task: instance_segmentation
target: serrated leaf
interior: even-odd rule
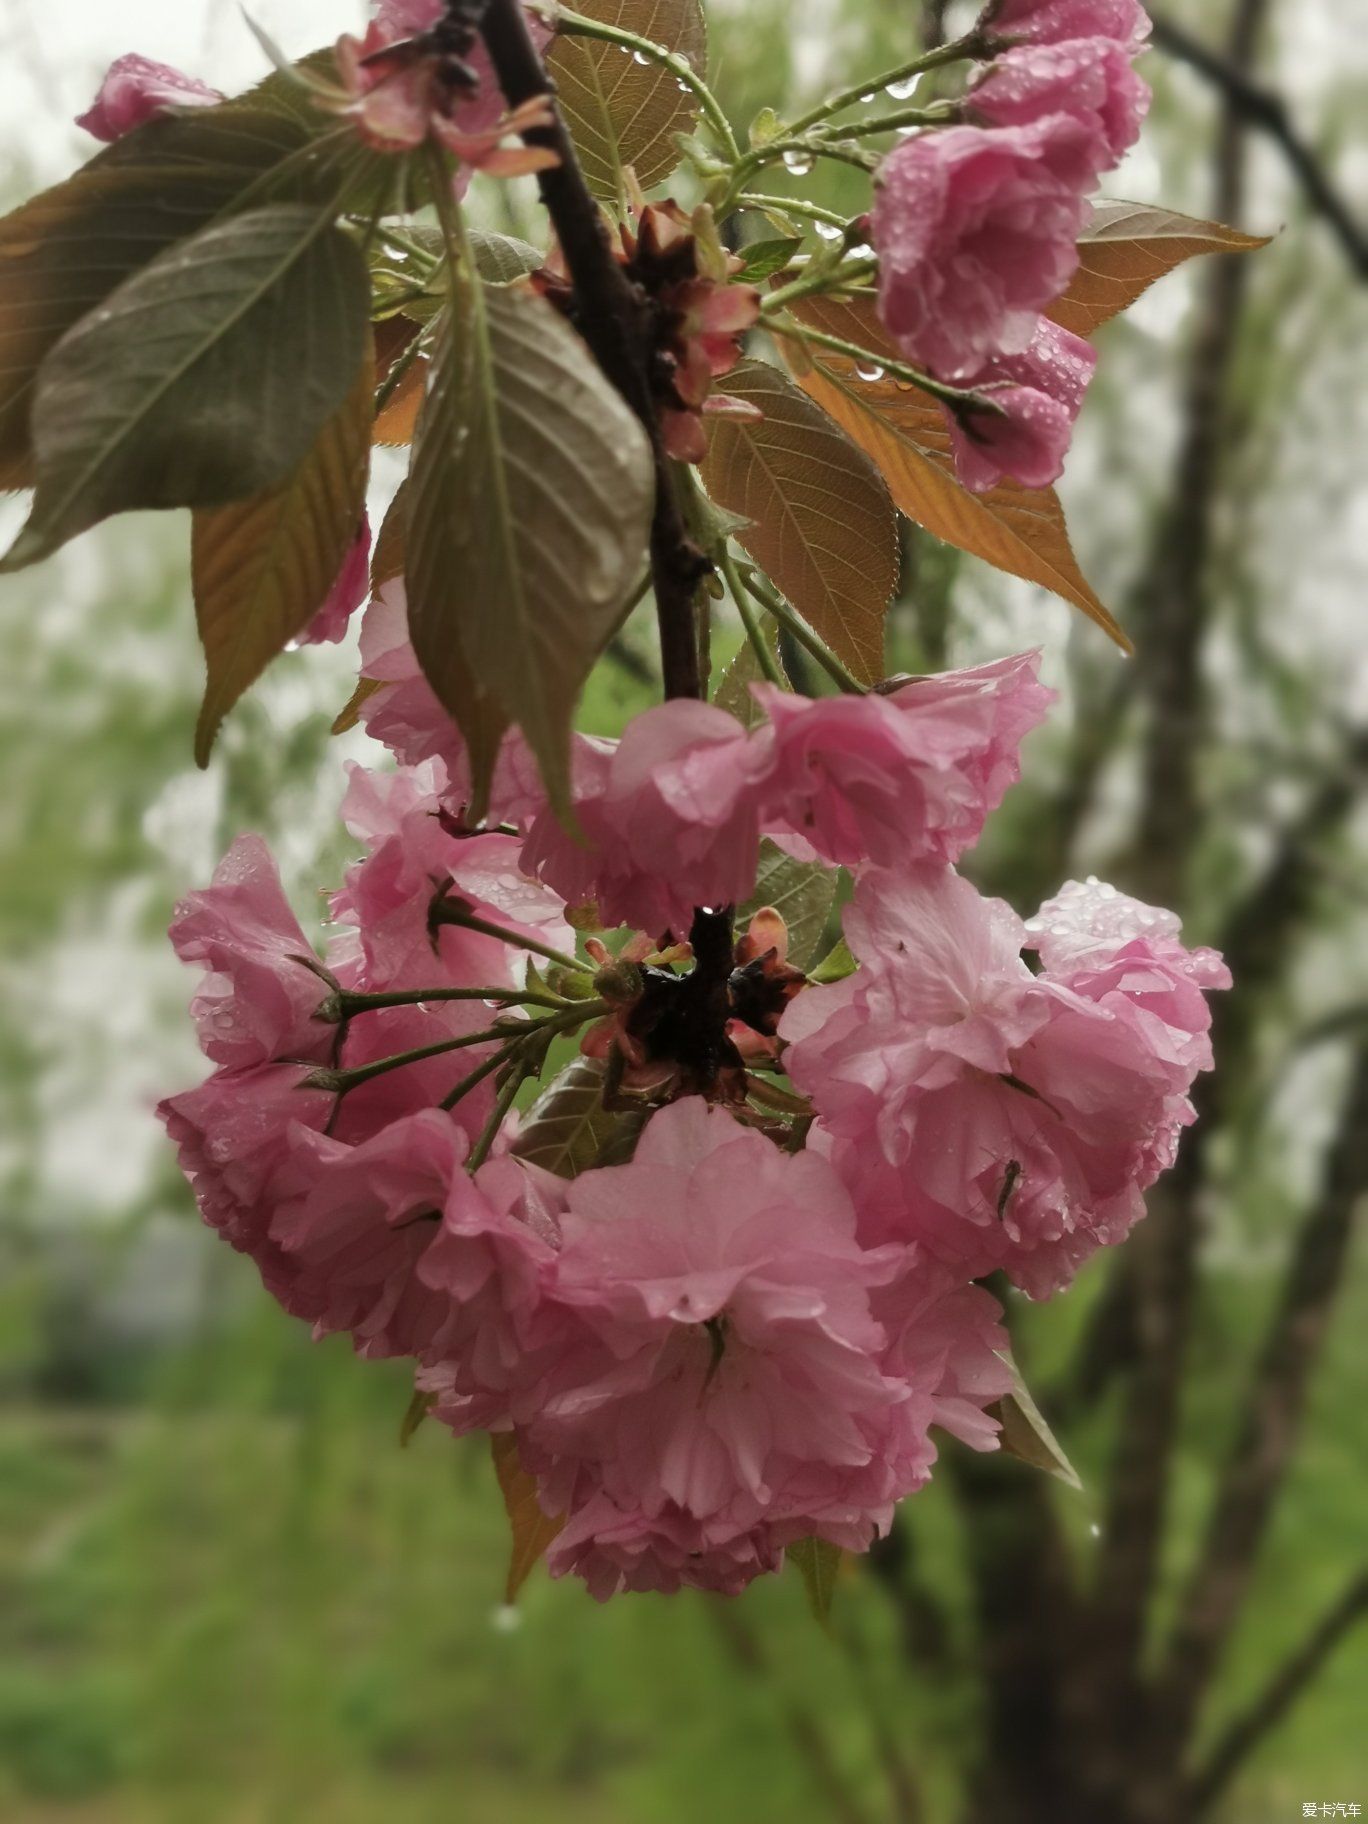
[[[809,1602],[815,1617],[825,1629],[829,1626],[835,1587],[843,1556],[841,1548],[814,1536],[798,1540],[786,1548],[786,1557],[798,1570],[803,1580]]]
[[[303,461],[281,487],[227,507],[196,512],[192,519],[191,564],[196,616],[209,674],[194,743],[197,764],[205,765],[220,723],[241,695],[321,606],[354,543],[364,510],[368,477],[373,365],[369,352],[363,359],[349,396],[323,427]]]
[[[340,406],[353,385],[367,339],[369,288],[365,266],[354,243],[332,224],[331,211],[300,204],[279,204],[227,218],[158,256],[70,331],[44,362],[34,402],[33,429],[37,485],[31,516],[2,567],[15,568],[40,560],[71,537],[117,512],[138,508],[217,507],[275,487],[304,459],[322,425]]]
[[[372,436],[374,443],[384,447],[401,447],[411,443],[415,434],[425,392],[429,362],[425,356],[419,355],[411,360],[382,409],[374,418]]]
[[[852,442],[840,425],[773,366],[747,359],[726,375],[725,391],[757,407],[765,415],[759,423],[714,417],[701,474],[707,493],[723,507],[751,522],[735,534],[739,543],[770,576],[790,602],[862,681],[875,682],[883,672],[884,616],[898,579],[897,529],[893,503],[876,463]]]
[[[654,482],[649,446],[642,427],[597,367],[580,337],[550,305],[530,292],[465,282],[439,330],[409,478],[407,574],[410,634],[425,675],[462,730],[477,781],[487,780],[504,726],[517,722],[537,757],[551,799],[563,812],[568,802],[568,749],[571,721],[581,687],[639,581],[653,504]]]
[[[736,276],[737,280],[754,284],[783,271],[804,244],[801,235],[753,241],[739,250],[743,264]]]
[[[489,283],[505,284],[514,282],[544,265],[546,256],[533,245],[520,237],[488,231],[469,230],[469,239],[477,272]]]
[[[630,165],[645,190],[669,176],[681,160],[675,136],[690,133],[697,115],[697,102],[670,71],[655,63],[639,63],[632,52],[604,42],[562,34],[554,40],[546,60],[557,87],[560,107],[569,127],[589,186],[597,196],[611,201],[620,198],[622,166]],[[585,0],[574,9],[588,17],[626,30],[683,55],[701,75],[706,72],[707,40],[705,19],[699,0]]]
[[[1126,635],[1085,579],[1072,549],[1061,503],[1053,490],[1028,490],[1008,480],[984,495],[972,495],[956,481],[947,425],[941,406],[923,391],[886,377],[872,382],[859,378],[853,360],[814,349],[799,384],[878,465],[901,512],[934,536],[1012,575],[1044,587],[1081,609],[1127,652],[1132,648]],[[824,299],[802,301],[794,310],[823,329],[893,358],[871,304]]]
[[[764,713],[748,688],[753,683],[767,680],[753,646],[748,638],[723,673],[713,696],[715,705],[730,714],[749,729],[764,719]],[[779,654],[777,625],[768,617],[764,618],[760,634],[782,674],[783,669]]]
[[[606,1070],[600,1061],[578,1056],[561,1072],[524,1115],[511,1149],[515,1156],[565,1178],[574,1178],[582,1172],[603,1165],[620,1164],[630,1158],[646,1118],[644,1111],[611,1112],[602,1105]]]
[[[1014,1391],[989,1410],[991,1416],[996,1416],[1001,1424],[1000,1445],[1003,1451],[1036,1468],[1044,1470],[1077,1491],[1082,1491],[1083,1483],[1030,1394],[1013,1359],[1004,1352],[997,1352],[1010,1369],[1014,1380]]]
[[[37,368],[63,335],[129,277],[178,240],[185,239],[255,192],[258,200],[309,200],[336,192],[347,174],[338,162],[301,156],[333,123],[273,76],[252,93],[224,104],[153,119],[108,147],[62,183],[43,192],[0,221],[0,472],[18,485],[28,475],[29,419]]]
[[[544,1513],[537,1498],[535,1482],[522,1467],[513,1433],[493,1433],[490,1438],[492,1459],[509,1522],[512,1537],[511,1552],[504,1593],[505,1603],[513,1603],[530,1574],[564,1525],[564,1517],[551,1518]]]
[[[1045,313],[1066,329],[1085,337],[1135,302],[1156,280],[1195,256],[1214,253],[1251,252],[1268,244],[1270,237],[1251,236],[1222,224],[1196,219],[1148,205],[1109,200],[1095,203],[1091,224],[1079,244],[1080,267],[1065,293]]]
[[[820,864],[794,860],[767,838],[762,840],[755,894],[737,914],[738,928],[743,928],[751,916],[762,907],[772,907],[782,915],[789,932],[788,960],[802,970],[813,957],[821,943],[835,898],[837,872]]]

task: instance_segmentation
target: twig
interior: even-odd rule
[[[604,220],[583,176],[570,135],[558,111],[550,126],[530,130],[524,137],[529,144],[555,151],[559,164],[538,174],[540,194],[554,227],[577,296],[577,324],[597,362],[648,432],[656,475],[656,498],[651,537],[651,559],[661,643],[665,694],[672,697],[700,697],[703,693],[695,620],[695,593],[711,565],[687,532],[661,441],[648,378],[649,343],[647,302],[615,259]],[[478,25],[509,108],[538,96],[554,96],[554,86],[534,44],[520,0],[489,0]]]
[[[1344,1274],[1355,1215],[1368,1190],[1368,1048],[1357,1054],[1339,1129],[1328,1160],[1323,1193],[1301,1228],[1282,1295],[1244,1398],[1235,1441],[1219,1485],[1204,1544],[1182,1599],[1162,1675],[1165,1703],[1178,1729],[1185,1729],[1194,1716],[1239,1617],[1279,1489],[1297,1449],[1311,1372],[1323,1346],[1335,1298]]]
[[[1154,43],[1171,56],[1189,65],[1222,92],[1229,106],[1274,141],[1303,189],[1312,208],[1326,221],[1358,275],[1368,281],[1368,229],[1359,223],[1313,147],[1294,125],[1282,96],[1255,81],[1239,65],[1210,48],[1171,20],[1152,14]]]
[[[1258,1696],[1223,1732],[1196,1777],[1190,1792],[1194,1813],[1204,1813],[1222,1794],[1256,1748],[1277,1727],[1314,1680],[1342,1640],[1368,1613],[1368,1569],[1355,1577],[1299,1647],[1281,1665]]]

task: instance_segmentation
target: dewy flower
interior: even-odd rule
[[[220,864],[210,888],[189,894],[178,904],[169,934],[180,959],[206,969],[190,1007],[205,1053],[218,1064],[238,1068],[265,1063],[277,1058],[324,1059],[330,1048],[334,1033],[314,1016],[331,989],[285,897],[270,852],[260,837],[245,834],[236,840]]]
[[[523,855],[523,866],[556,889],[569,905],[596,903],[605,926],[625,924],[655,936],[687,937],[695,905],[720,907],[742,902],[753,890],[758,864],[758,783],[770,765],[766,738],[752,738],[736,719],[714,705],[678,699],[653,707],[634,719],[616,749],[599,754],[575,781],[575,813],[588,843],[566,832],[547,810],[534,822]]]
[[[1150,32],[1150,21],[1140,0],[996,0],[979,19],[978,32],[992,44],[1054,44],[1062,41],[1092,38],[1116,41],[1134,52],[1141,49]]]
[[[1057,43],[1024,46],[999,56],[970,89],[967,101],[972,118],[989,127],[1031,127],[1048,116],[1063,115],[1075,120],[1087,133],[1080,176],[1086,186],[1117,164],[1137,139],[1151,99],[1149,87],[1132,67],[1130,51],[1124,44],[1106,38],[1080,38]]]
[[[971,407],[946,409],[957,479],[973,493],[988,492],[1008,476],[1030,489],[1048,488],[1061,474],[1082,400],[1096,367],[1097,353],[1088,342],[1042,317],[1030,346],[1020,354],[1000,357],[965,382],[983,393],[997,411],[981,411]]]
[[[1215,953],[1184,949],[1173,920],[1099,886],[1070,890],[1064,903],[1044,908],[1037,926],[1049,955],[1034,977],[1015,952],[1032,934],[998,903],[979,901],[965,882],[920,875],[877,874],[862,879],[846,929],[861,971],[835,988],[806,990],[780,1026],[791,1077],[813,1100],[823,1120],[818,1142],[852,1191],[867,1243],[914,1240],[973,1278],[1002,1267],[1026,1290],[1041,1297],[1066,1284],[1087,1254],[1121,1239],[1142,1212],[1141,1191],[1172,1162],[1181,1128],[1193,1118],[1186,1094],[1197,1071],[1211,1064],[1204,990],[1227,985],[1228,977]]]
[[[1078,266],[1076,244],[1087,213],[1076,172],[1087,160],[1089,129],[1066,115],[1053,115],[1031,126],[987,130],[966,126],[922,133],[901,143],[880,166],[871,230],[879,258],[879,306],[883,322],[908,359],[947,380],[977,372],[990,357],[1024,351],[1035,333],[1039,312],[1062,292]]]
[[[76,123],[99,140],[112,143],[150,119],[173,109],[211,105],[224,100],[222,93],[189,74],[131,52],[117,59],[109,68],[90,108],[76,119]]]
[[[978,838],[985,819],[1019,775],[1019,745],[1026,732],[1042,720],[1054,694],[1038,682],[1039,653],[1028,653],[981,667],[903,681],[887,693],[810,701],[765,685],[751,686],[773,729],[773,760],[762,784],[762,829],[796,854],[851,866],[954,860]]]

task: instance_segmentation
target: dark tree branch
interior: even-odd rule
[[[1316,1678],[1342,1640],[1368,1613],[1368,1570],[1360,1573],[1321,1619],[1305,1641],[1276,1672],[1257,1699],[1233,1721],[1219,1739],[1192,1785],[1192,1802],[1195,1813],[1204,1813],[1220,1798],[1251,1755],[1278,1726]]]
[[[1275,141],[1313,208],[1326,221],[1358,276],[1368,281],[1368,230],[1358,221],[1315,150],[1294,125],[1282,96],[1253,80],[1239,64],[1219,54],[1166,17],[1152,15],[1154,43],[1171,56],[1189,65],[1216,87],[1249,125],[1258,129]]]
[[[557,110],[552,125],[526,133],[526,143],[555,151],[559,164],[538,174],[539,191],[554,227],[576,295],[579,327],[601,368],[646,429],[651,442],[656,476],[656,500],[651,539],[651,561],[660,635],[665,693],[671,697],[700,697],[703,693],[694,601],[710,563],[690,537],[675,491],[669,463],[663,450],[649,384],[648,301],[614,257],[605,221],[586,183],[569,134]],[[532,40],[520,0],[488,0],[478,25],[507,103],[513,108],[537,96],[554,96],[554,85]]]
[[[1179,1737],[1190,1727],[1240,1616],[1275,1502],[1297,1448],[1311,1374],[1326,1339],[1334,1301],[1344,1274],[1356,1213],[1368,1190],[1368,1046],[1358,1051],[1337,1135],[1328,1158],[1323,1192],[1299,1232],[1283,1292],[1246,1392],[1234,1444],[1219,1485],[1206,1537],[1182,1601],[1162,1675],[1162,1697]]]

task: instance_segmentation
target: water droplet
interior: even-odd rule
[[[852,258],[868,258],[873,256],[873,247],[868,243],[857,243],[848,250]]]
[[[521,1611],[514,1604],[502,1604],[493,1611],[490,1618],[490,1626],[495,1633],[509,1635],[521,1629],[523,1619]]]
[[[292,653],[300,650],[301,643],[297,638],[293,638],[285,642],[283,651],[287,653]]]
[[[901,101],[909,99],[916,91],[920,78],[916,74],[905,78],[891,82],[887,86],[886,93],[890,98]]]
[[[819,221],[815,224],[817,236],[831,243],[838,240],[842,237],[842,230],[834,224]]]
[[[814,167],[815,160],[811,154],[804,150],[794,148],[783,153],[782,161],[786,169],[795,176],[804,176],[810,174]]]
[[[855,370],[857,376],[860,380],[870,383],[876,383],[884,378],[885,371],[883,367],[877,364],[857,363]]]
[[[1089,1534],[1095,1539],[1100,1539],[1102,1535],[1102,1528],[1100,1523],[1094,1522],[1089,1525]]]
[[[633,61],[639,65],[645,67],[649,67],[651,60],[647,54],[640,50],[633,51]]]

